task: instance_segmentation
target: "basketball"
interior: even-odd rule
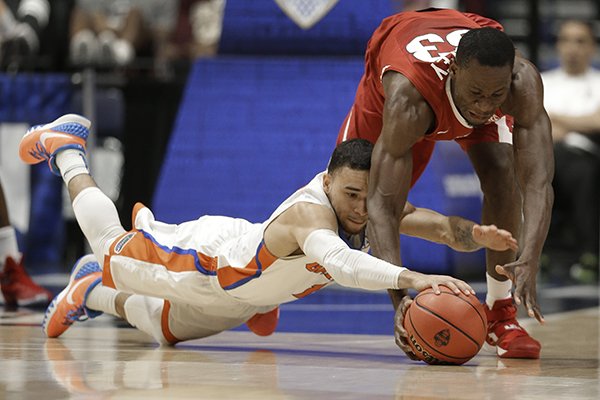
[[[458,295],[454,294],[448,287],[440,286],[441,294],[437,295],[429,288],[419,293],[414,299],[407,311],[404,320],[404,326],[408,333],[408,341],[414,353],[422,360],[430,364],[452,364],[459,365],[465,363],[477,354],[481,348],[485,340],[487,332],[487,321],[484,309],[475,295],[466,296],[462,293]]]

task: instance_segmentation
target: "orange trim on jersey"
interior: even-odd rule
[[[125,236],[126,236],[132,232],[125,232],[116,239],[114,240],[109,249],[109,254],[104,256],[103,265],[102,278],[102,282],[103,286],[106,286],[111,288],[116,289],[111,269],[110,262],[111,255],[113,255],[115,246],[123,240]]]
[[[135,220],[137,216],[137,213],[142,209],[147,207],[140,202],[136,202],[134,206],[132,212],[132,227],[136,228],[135,227]]]
[[[103,286],[109,287],[115,289],[116,289],[114,281],[112,275],[110,267],[110,255],[109,257],[108,255],[104,257],[102,273],[102,282]]]
[[[168,270],[172,272],[199,271],[198,266],[209,271],[215,267],[211,257],[206,256],[193,250],[170,248],[159,244],[147,233],[143,231],[133,230],[128,233],[129,238],[122,236],[111,248],[110,255],[120,255],[142,261],[163,266]]]
[[[164,300],[163,308],[161,316],[161,327],[163,335],[167,341],[171,344],[175,344],[181,341],[181,340],[174,336],[169,327],[169,315],[171,304],[168,300]]]
[[[302,292],[297,294],[293,294],[294,297],[299,298],[297,299],[303,298],[319,290],[325,286],[329,284],[327,283],[323,284],[316,284],[307,289]]]
[[[251,280],[260,276],[262,272],[275,262],[278,258],[268,251],[263,240],[258,249],[256,256],[243,268],[239,268],[228,266],[222,267],[217,270],[217,274],[219,282],[222,288],[226,290],[233,289]]]

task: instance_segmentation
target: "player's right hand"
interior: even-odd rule
[[[402,298],[396,310],[394,318],[394,330],[395,342],[406,354],[410,359],[415,360],[420,360],[414,353],[408,343],[408,334],[403,325],[404,318],[407,311],[409,307],[413,300],[407,295]]]
[[[456,294],[464,293],[466,295],[476,294],[475,292],[469,284],[459,279],[445,275],[440,275],[424,274],[410,270],[400,273],[400,287],[405,288],[412,288],[421,291],[431,287],[436,295],[441,293],[439,286],[446,286]]]

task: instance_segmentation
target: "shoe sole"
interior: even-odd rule
[[[17,301],[18,306],[22,306],[24,307],[37,305],[41,306],[43,305],[47,305],[49,302],[49,296],[44,294],[39,294],[31,298],[25,300],[19,299]]]
[[[76,276],[83,266],[87,265],[90,262],[96,262],[95,256],[91,255],[86,255],[77,260],[71,272],[69,282],[65,288],[56,296],[54,298],[46,310],[42,324],[42,329],[44,333],[47,337],[57,337],[61,335],[52,336],[48,334],[48,322],[52,319],[56,312],[58,308],[57,306],[68,293],[74,281]],[[88,259],[91,261],[83,261]]]
[[[536,351],[525,351],[521,350],[517,351],[512,351],[506,350],[504,351],[496,346],[493,346],[485,342],[481,350],[483,353],[490,354],[496,354],[500,358],[525,359],[540,359],[540,350]]]

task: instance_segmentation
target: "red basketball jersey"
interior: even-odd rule
[[[413,184],[424,169],[432,151],[434,142],[438,140],[457,140],[464,149],[474,140],[478,142],[483,141],[498,140],[498,129],[497,122],[505,116],[499,109],[486,125],[474,128],[462,117],[455,106],[450,94],[449,75],[448,69],[462,35],[472,28],[491,27],[502,30],[502,26],[496,21],[473,14],[444,9],[438,10],[403,12],[384,19],[372,36],[368,44],[365,59],[365,72],[360,81],[353,106],[341,127],[338,137],[338,142],[353,138],[363,138],[375,143],[381,132],[383,108],[385,97],[382,81],[383,74],[387,71],[396,71],[403,74],[415,86],[431,107],[435,115],[435,127],[413,148]],[[513,125],[510,117],[502,120],[510,129]]]

